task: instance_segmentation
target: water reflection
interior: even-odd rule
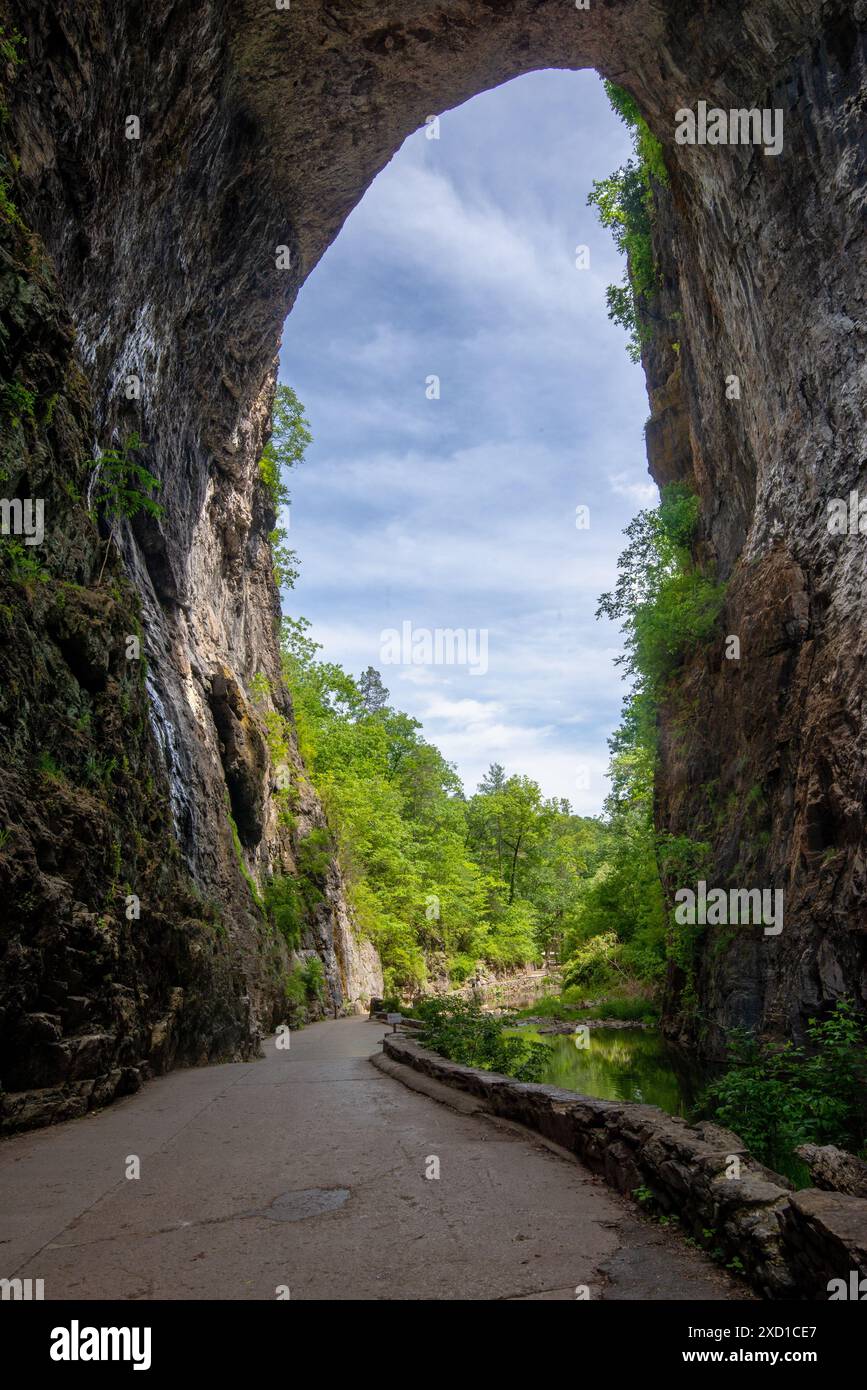
[[[590,1030],[587,1047],[578,1047],[573,1035],[550,1036],[531,1034],[548,1044],[551,1054],[549,1067],[541,1079],[545,1083],[600,1098],[656,1105],[670,1114],[694,1120],[698,1114],[698,1096],[710,1077],[697,1063],[666,1043],[655,1033],[643,1030],[599,1028]]]

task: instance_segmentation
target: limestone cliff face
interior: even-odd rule
[[[307,1000],[309,1013],[361,1007],[383,984],[376,952],[356,934],[336,862],[323,873],[316,905],[294,958],[262,912],[249,885],[295,869],[298,844],[326,821],[292,742],[274,755],[262,719],[270,707],[291,719],[291,704],[281,689],[277,643],[279,605],[266,538],[275,521],[256,468],[269,421],[276,343],[249,342],[240,328],[230,350],[257,367],[256,391],[244,400],[226,361],[228,322],[206,329],[187,293],[179,228],[190,213],[178,199],[173,230],[144,178],[132,195],[114,161],[136,153],[124,136],[126,60],[142,93],[155,79],[162,60],[108,8],[62,7],[42,30],[21,12],[0,14],[4,32],[25,38],[3,75],[4,102],[15,113],[6,134],[2,175],[14,208],[0,219],[0,379],[2,383],[4,496],[45,500],[46,544],[3,550],[0,671],[4,780],[0,790],[2,915],[0,990],[0,1127],[4,1131],[75,1115],[138,1086],[149,1073],[182,1063],[255,1056],[263,1034],[287,1018],[286,977],[310,953],[324,962],[324,998]],[[136,431],[148,442],[147,463],[160,476],[163,516],[121,525],[122,560],[106,543],[87,513],[95,453]],[[183,41],[205,84],[209,62],[218,62],[189,15]],[[188,157],[176,146],[162,176],[175,185]],[[278,788],[291,791],[291,815],[281,823]],[[210,206],[199,189],[202,248]],[[255,677],[267,679],[272,695],[252,697]],[[127,659],[131,636],[141,643],[141,658]],[[168,5],[158,20],[172,30],[174,7]],[[228,135],[215,129],[211,161]],[[190,76],[177,73],[178,96]]]
[[[267,426],[280,328],[296,292],[378,170],[425,117],[532,68],[594,66],[633,91],[665,149],[672,189],[657,232],[676,332],[663,318],[646,364],[654,409],[648,448],[657,477],[694,478],[702,497],[705,553],[731,581],[726,626],[743,640],[740,665],[697,653],[664,720],[659,822],[679,832],[701,822],[709,782],[739,811],[714,840],[717,872],[786,884],[784,934],[709,948],[699,962],[700,1011],[713,1027],[741,1018],[789,1027],[844,989],[864,996],[864,746],[860,702],[863,549],[832,542],[823,528],[823,500],[849,493],[864,457],[858,373],[862,365],[864,0],[598,1],[582,12],[559,0],[334,0],[297,0],[287,12],[249,1],[157,0],[145,6],[97,0],[43,7],[1,0],[2,25],[23,35],[19,65],[3,59],[5,180],[21,221],[3,214],[1,380],[34,394],[33,410],[3,416],[7,494],[46,498],[45,581],[7,564],[1,610],[17,640],[3,643],[4,889],[2,1032],[7,1123],[31,1122],[106,1098],[153,1066],[254,1052],[261,1031],[280,1018],[287,954],[264,923],[242,874],[292,867],[299,839],[324,822],[291,748],[285,758],[297,795],[293,830],[281,826],[272,794],[279,777],[252,694],[259,673],[279,692],[275,627],[278,614],[265,539],[272,522],[255,470]],[[162,480],[162,519],[135,520],[97,583],[105,547],[85,512],[90,457],[136,430],[149,444],[147,464]],[[672,112],[698,102],[782,107],[787,144],[777,160],[751,149],[677,147]],[[321,953],[335,1006],[377,990],[377,963],[355,937],[333,865],[305,949]],[[125,661],[125,635],[140,631],[148,666]],[[141,897],[141,920],[125,920],[126,888]],[[744,385],[737,409],[724,396],[728,373]],[[680,981],[672,979],[671,1018],[678,1017]]]
[[[826,27],[771,81],[761,104],[785,110],[785,153],[777,159],[736,151],[720,162],[709,149],[680,164],[659,210],[656,243],[666,282],[652,343],[644,356],[653,411],[647,439],[651,469],[659,482],[687,479],[702,499],[703,537],[698,550],[728,584],[720,639],[688,661],[661,716],[662,767],[657,787],[657,820],[662,828],[710,842],[709,886],[782,889],[785,919],[779,936],[744,927],[708,928],[695,945],[693,971],[672,970],[667,1001],[667,1027],[719,1053],[727,1027],[744,1025],[799,1038],[808,1019],[845,996],[867,1005],[867,908],[864,823],[867,776],[863,694],[866,537],[830,535],[827,503],[865,485],[865,199],[867,176],[864,6],[853,5],[844,14],[815,6]],[[689,234],[690,211],[703,201],[713,210],[698,236]],[[715,104],[729,107],[744,87],[713,85]],[[740,638],[740,659],[725,658],[726,635]],[[741,399],[729,399],[723,386],[733,373],[739,378]]]

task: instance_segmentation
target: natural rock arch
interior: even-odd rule
[[[26,38],[27,76],[9,91],[19,204],[51,254],[92,394],[97,439],[135,427],[150,441],[166,516],[127,539],[127,567],[140,593],[152,666],[194,825],[183,847],[202,887],[229,906],[237,1002],[229,1007],[238,1046],[273,1015],[273,983],[265,976],[224,822],[226,738],[209,712],[217,698],[235,749],[244,744],[244,685],[258,669],[276,675],[275,601],[264,538],[270,525],[255,481],[282,323],[298,289],[380,168],[423,119],[530,69],[594,67],[632,91],[663,147],[672,182],[660,205],[654,245],[663,276],[659,332],[647,351],[649,463],[658,482],[689,477],[702,497],[704,550],[730,582],[726,629],[742,636],[742,661],[698,653],[683,672],[663,723],[659,824],[687,834],[714,781],[738,813],[714,846],[716,873],[786,888],[786,926],[780,938],[722,942],[699,963],[701,1014],[718,1043],[719,1028],[741,1020],[788,1032],[843,991],[867,1000],[863,812],[867,752],[861,716],[864,550],[829,538],[823,518],[828,497],[848,497],[864,458],[862,413],[865,3],[842,0],[592,0],[585,11],[564,0],[293,1],[291,9],[200,0],[121,8],[107,2],[38,12],[14,0],[7,16]],[[771,159],[754,147],[685,148],[674,143],[674,110],[698,103],[783,109],[784,153]],[[331,918],[321,926],[335,1000],[354,969],[335,869]],[[260,772],[263,834],[247,855],[252,867],[272,863],[280,839],[266,807],[269,774]],[[761,788],[762,824],[745,820],[747,792]],[[130,371],[142,378],[142,400],[127,402],[121,384]],[[733,372],[742,380],[741,402],[726,401],[723,382]],[[124,138],[128,114],[140,116],[141,139]],[[290,247],[291,269],[275,268],[277,246]],[[672,979],[671,1019],[677,1027],[679,980]]]

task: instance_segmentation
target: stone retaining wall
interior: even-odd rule
[[[503,1076],[453,1063],[397,1033],[384,1038],[384,1050],[394,1060],[479,1099],[492,1114],[522,1123],[575,1154],[590,1169],[624,1194],[643,1186],[652,1192],[656,1211],[677,1214],[685,1231],[700,1234],[710,1229],[726,1261],[737,1257],[755,1289],[767,1298],[826,1300],[830,1279],[843,1279],[849,1288],[853,1271],[867,1280],[867,1199],[813,1189],[794,1193],[787,1180],[754,1160],[736,1135],[708,1122],[691,1125],[652,1106],[606,1101],[539,1084],[521,1083]],[[739,1167],[740,1177],[726,1176]],[[867,1300],[867,1282],[861,1294]]]

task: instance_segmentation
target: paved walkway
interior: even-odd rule
[[[275,1299],[278,1287],[288,1286],[292,1299],[575,1299],[576,1286],[587,1285],[592,1298],[647,1299],[739,1298],[746,1293],[678,1238],[656,1227],[578,1165],[553,1153],[533,1137],[485,1117],[461,1115],[380,1072],[369,1062],[385,1029],[360,1018],[317,1024],[293,1036],[288,1052],[266,1044],[266,1060],[175,1072],[100,1113],[0,1143],[0,1277],[44,1278],[46,1299]],[[140,1180],[125,1177],[129,1156],[141,1159]],[[439,1180],[425,1178],[432,1156],[439,1159]]]

